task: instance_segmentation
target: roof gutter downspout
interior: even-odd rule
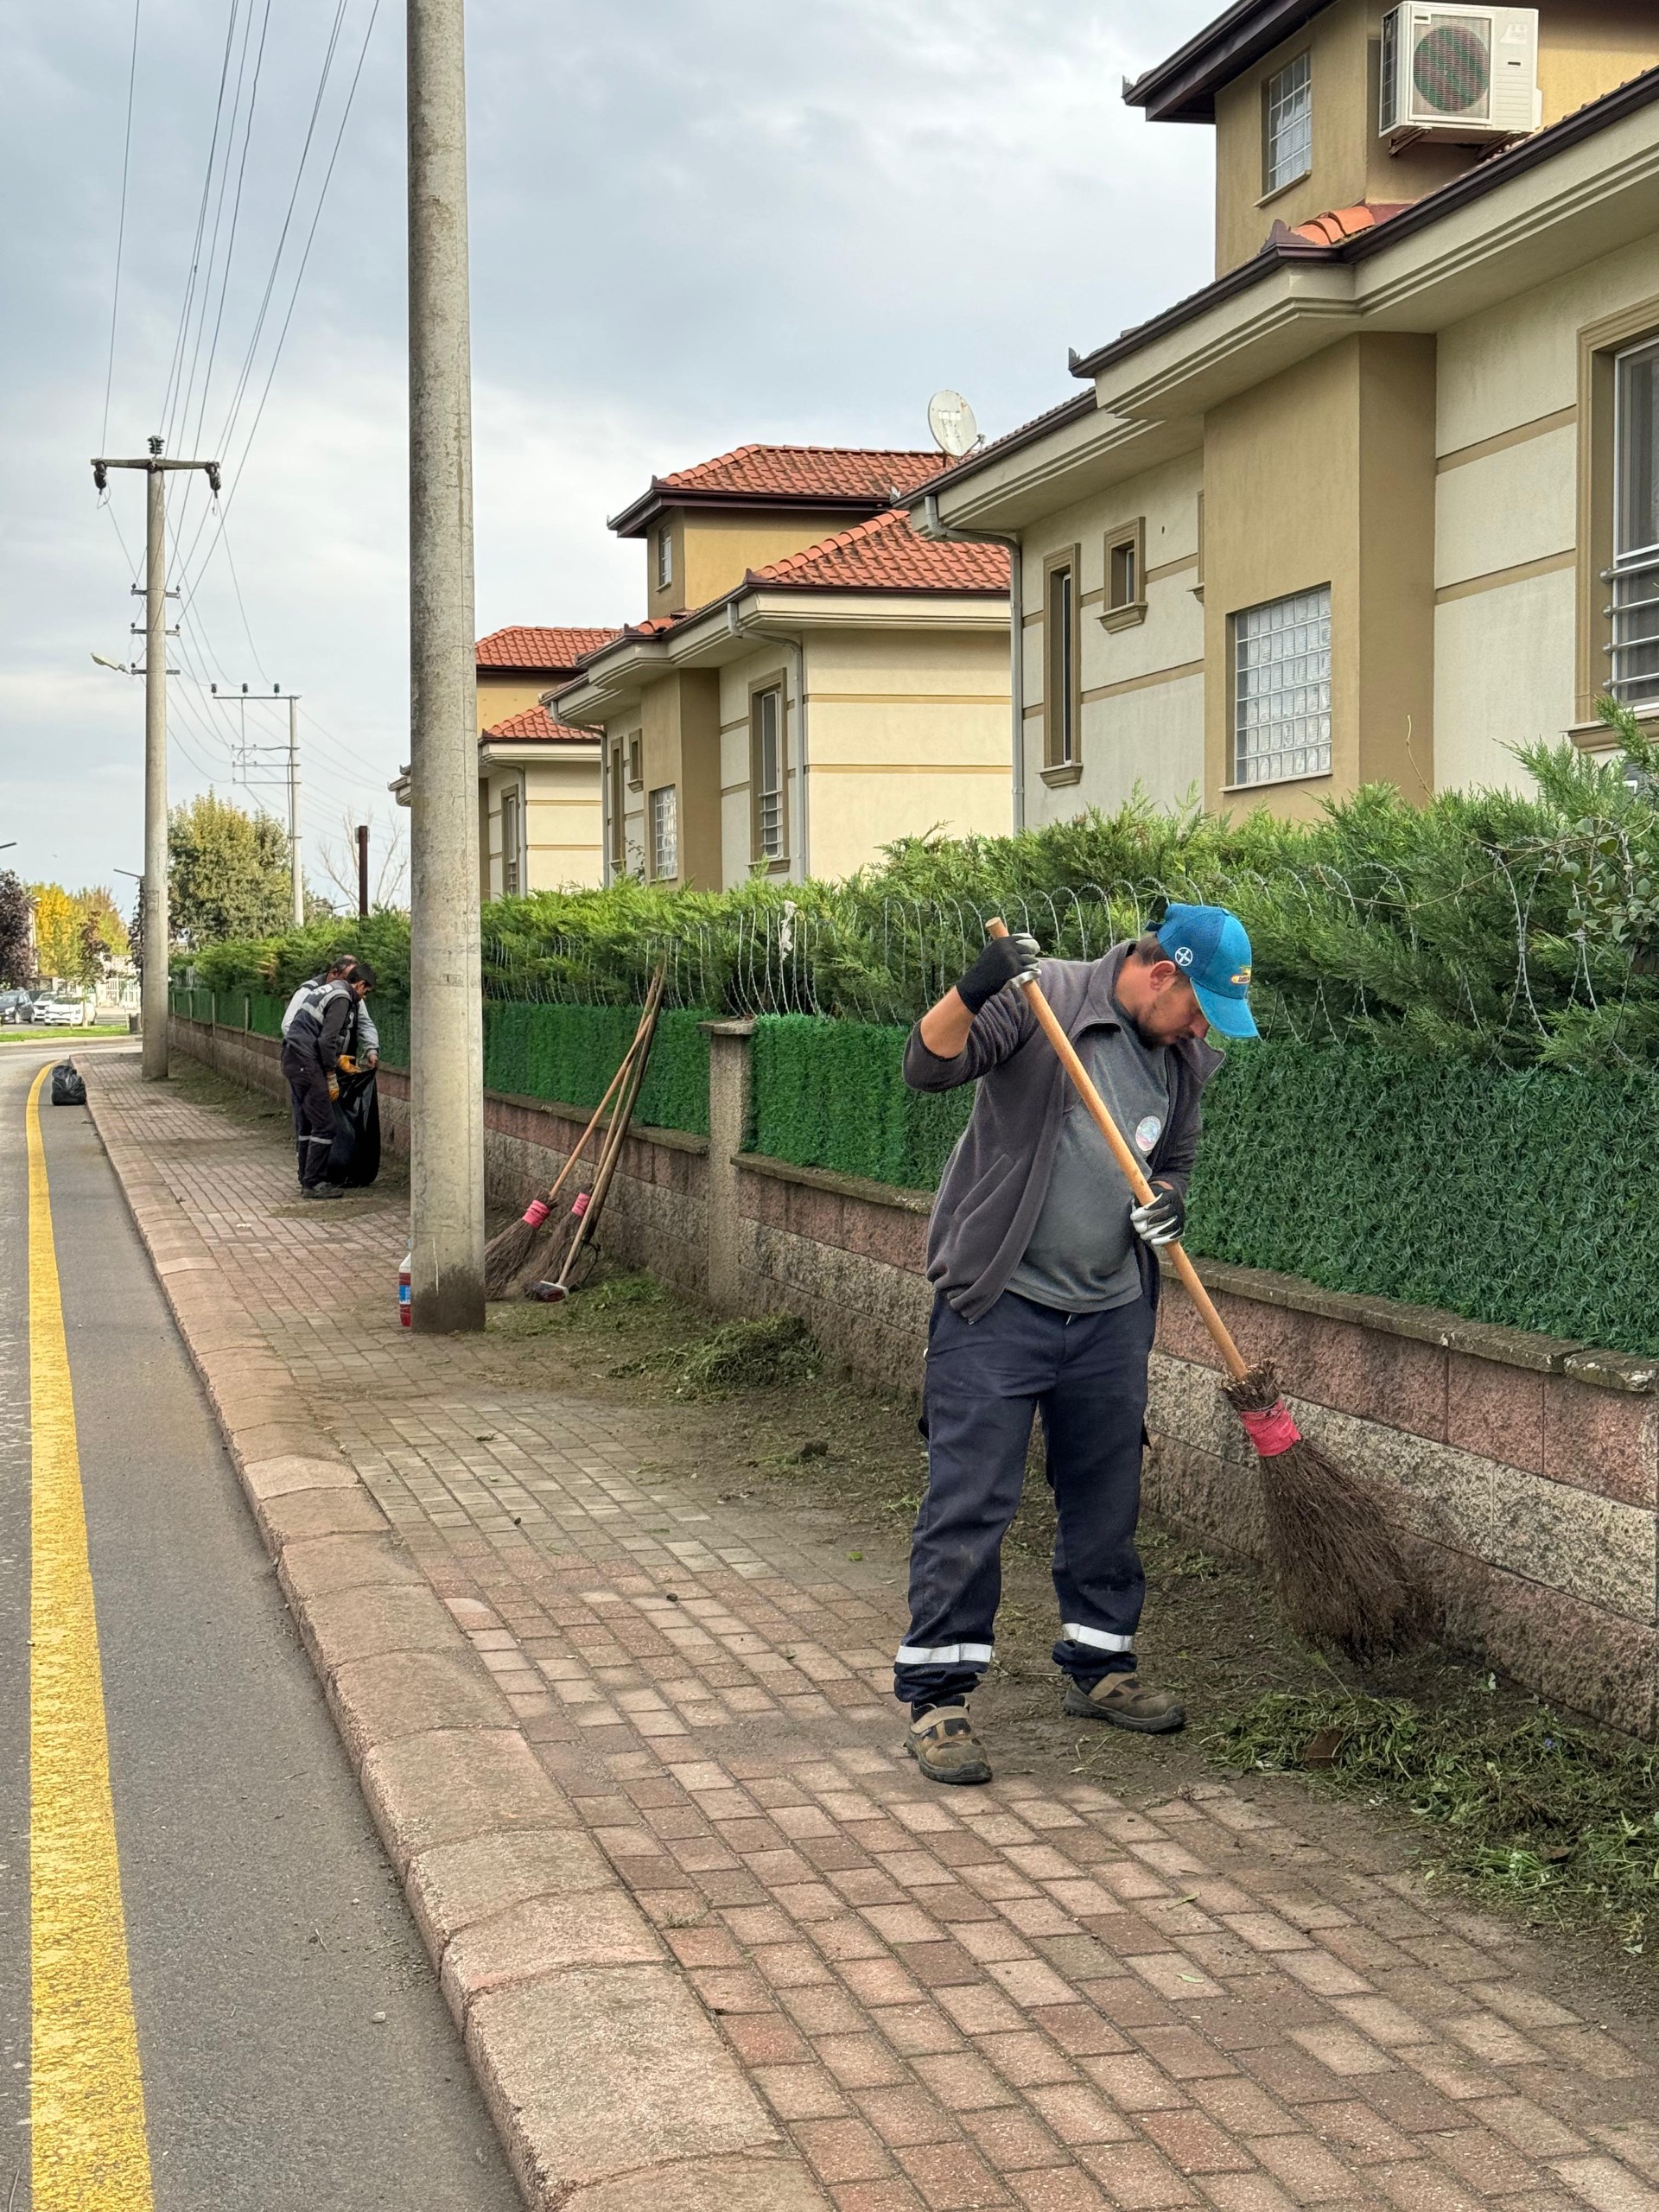
[[[797,714],[798,785],[797,836],[792,841],[792,858],[790,871],[791,880],[805,881],[810,876],[810,812],[808,798],[807,696],[804,639],[799,635],[772,631],[741,618],[737,597],[728,602],[726,616],[728,633],[734,639],[753,639],[789,645],[793,653]]]
[[[992,531],[958,531],[942,523],[938,493],[925,495],[923,537],[936,542],[1000,544],[1008,551],[1010,559],[1010,688],[1012,718],[1011,768],[1011,817],[1014,834],[1022,832],[1027,823],[1027,797],[1024,729],[1025,712],[1023,648],[1023,543],[1019,537]]]

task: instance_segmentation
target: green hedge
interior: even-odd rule
[[[932,1189],[972,1108],[971,1090],[926,1095],[906,1089],[900,1072],[906,1031],[902,1028],[798,1015],[760,1018],[753,1038],[753,1081],[754,1149],[765,1155],[913,1189]]]
[[[1271,1044],[1236,1050],[1206,1095],[1206,1130],[1192,1192],[1192,1248],[1214,1257],[1303,1275],[1330,1287],[1376,1294],[1646,1355],[1659,1353],[1659,1084],[1645,1072],[1580,1074],[1404,1061],[1388,1052]]]
[[[638,1007],[508,1003],[487,1002],[485,1010],[485,1083],[492,1090],[590,1108],[598,1105],[634,1033],[639,1020]],[[698,1024],[707,1017],[686,1009],[662,1014],[636,1113],[645,1125],[708,1135],[709,1040]]]
[[[1192,1186],[1188,1236],[1195,1253],[1303,1276],[1332,1288],[1383,1296],[1641,1354],[1659,1353],[1659,1083],[1645,1073],[1581,1075],[1405,1059],[1389,1052],[1262,1043],[1235,1050],[1205,1095],[1205,1134]],[[758,1021],[753,1047],[754,1149],[774,1157],[912,1188],[932,1188],[971,1107],[971,1090],[928,1096],[906,1090],[900,1076],[904,1030],[788,1015]]]

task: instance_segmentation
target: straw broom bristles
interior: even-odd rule
[[[1257,1445],[1268,1558],[1281,1603],[1295,1631],[1309,1642],[1337,1649],[1361,1662],[1387,1656],[1410,1640],[1419,1624],[1412,1589],[1392,1531],[1373,1492],[1298,1431],[1284,1408],[1274,1365],[1268,1361],[1221,1385]]]

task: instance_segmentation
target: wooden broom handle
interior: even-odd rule
[[[579,1160],[588,1142],[630,1070],[638,1050],[644,1023],[643,1015],[640,1027],[580,1138],[546,1194],[543,1203],[550,1206]]]
[[[1120,1131],[1039,984],[1033,978],[1021,982],[1034,1016],[1110,1149],[1134,1195],[1142,1205],[1155,1196],[1141,1161]],[[1181,1243],[1175,1240],[1159,1249],[1168,1255],[1185,1288],[1206,1325],[1231,1376],[1238,1380],[1249,1370]],[[1001,918],[993,918],[986,925],[988,936],[1005,938],[1009,933]]]

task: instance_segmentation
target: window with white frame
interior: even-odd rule
[[[1608,690],[1624,705],[1637,707],[1659,702],[1659,342],[1649,342],[1620,355],[1615,363],[1614,433],[1616,457],[1613,566],[1603,577],[1611,586]]]
[[[752,775],[753,816],[753,858],[772,863],[785,859],[786,848],[782,689],[775,685],[753,693],[751,704]]]
[[[673,580],[673,553],[671,529],[664,523],[655,532],[655,563],[656,586],[658,590],[666,590],[671,586]]]
[[[1329,773],[1332,766],[1331,588],[1323,586],[1240,612],[1233,616],[1233,784],[1244,787]]]
[[[519,792],[507,790],[502,795],[501,811],[502,871],[504,894],[510,896],[517,895],[521,891],[521,811]]]
[[[1271,194],[1309,173],[1313,149],[1311,54],[1305,52],[1267,80],[1263,92],[1263,194]]]
[[[653,880],[675,878],[678,876],[677,786],[670,785],[654,788],[648,797],[652,850],[652,871]]]

